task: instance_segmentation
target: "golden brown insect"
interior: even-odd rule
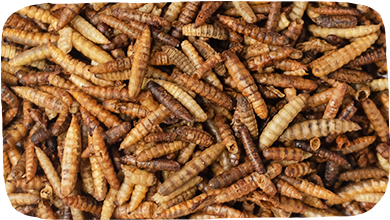
[[[81,91],[77,90],[69,90],[68,92],[75,98],[77,102],[79,102],[81,106],[82,106],[89,112],[93,115],[100,121],[106,125],[109,128],[119,125],[123,122],[122,121],[114,115],[109,112],[102,107],[102,105],[97,103],[97,101],[85,93]]]
[[[246,97],[252,102],[253,108],[256,113],[261,119],[265,119],[268,115],[268,111],[265,103],[259,92],[257,87],[252,77],[249,72],[241,62],[237,56],[233,53],[227,51],[223,53],[226,55],[227,59],[225,62],[225,66],[226,66],[230,75],[236,83],[238,88],[243,94]]]
[[[360,126],[355,123],[347,121],[343,119],[320,119],[318,120],[309,120],[302,122],[294,124],[285,130],[283,134],[279,137],[279,141],[300,140],[307,140],[311,139],[315,137],[321,137],[336,133],[344,133],[346,132],[360,130]],[[298,134],[294,132],[297,129],[302,129],[303,132]]]
[[[280,179],[275,179],[274,182],[280,194],[281,195],[282,195],[297,199],[302,199],[302,196],[300,192],[294,187],[290,184]]]
[[[362,106],[364,111],[367,116],[367,117],[373,125],[375,130],[382,141],[383,142],[387,142],[389,138],[389,131],[388,126],[385,120],[376,106],[373,102],[373,101],[367,98],[363,101],[362,102]]]
[[[55,28],[57,31],[61,29],[67,25],[76,15],[80,13],[85,4],[67,4],[63,9],[61,13],[60,14],[57,25]]]
[[[130,164],[138,167],[138,168],[145,169],[165,170],[167,170],[178,171],[180,168],[180,164],[174,161],[162,159],[157,159],[145,162],[138,161],[136,158],[129,155],[125,155],[127,156],[121,158],[121,163],[125,164],[130,165]]]
[[[149,81],[147,85],[148,89],[152,92],[153,96],[161,103],[163,104],[176,115],[181,118],[188,121],[193,121],[193,119],[189,112],[181,105],[179,101],[178,101],[161,86],[153,81]]]
[[[187,143],[180,141],[173,141],[175,142],[171,142],[156,144],[155,146],[148,149],[143,150],[142,152],[137,155],[137,161],[142,162],[150,161],[151,159],[160,157],[177,151],[187,146]]]
[[[147,23],[148,25],[159,26],[165,26],[170,27],[171,23],[163,18],[155,15],[153,14],[146,13],[131,9],[125,8],[107,8],[107,12],[103,14],[108,14],[118,18],[122,20],[127,20],[138,21],[143,23]]]
[[[128,103],[124,103],[120,102],[117,100],[112,100],[108,99],[110,100],[105,100],[102,104],[104,108],[108,110],[116,113],[120,113],[128,115],[131,115],[136,117],[143,118],[148,114],[149,114],[149,111],[145,108],[141,106],[130,102]]]
[[[217,53],[210,45],[205,42],[200,40],[197,40],[193,42],[193,45],[201,55],[206,61],[212,57],[213,56],[217,54]],[[216,64],[216,66],[214,68],[215,73],[221,76],[225,75],[226,71],[226,70],[223,64],[222,63],[220,64]],[[198,67],[197,69],[199,69]]]
[[[63,197],[60,191],[61,187],[61,180],[59,176],[52,163],[48,157],[40,148],[36,147],[35,148],[35,152],[36,154],[40,165],[44,171],[50,183],[54,190],[54,192],[58,197],[63,198]]]
[[[95,154],[103,172],[103,173],[111,187],[115,189],[119,190],[120,186],[119,180],[117,178],[110,156],[107,151],[107,148],[101,135],[98,129],[95,129],[93,133],[93,147],[95,151]]]
[[[178,78],[189,88],[203,97],[209,100],[216,105],[224,107],[228,109],[232,109],[233,105],[233,102],[231,98],[217,88],[213,86],[209,86],[208,84],[202,82],[202,81],[194,79],[191,77],[181,74],[177,73],[170,76],[174,79]]]
[[[248,69],[252,70],[262,70],[262,68],[270,66],[276,62],[283,59],[287,58],[290,53],[291,55],[292,49],[289,45],[284,47],[279,47],[275,50],[272,50],[272,51],[268,53],[260,54],[259,56],[253,57],[248,59],[247,62]]]
[[[346,8],[328,7],[318,7],[320,8],[311,7],[310,10],[317,13],[321,14],[332,15],[349,15],[358,16],[362,13],[359,10],[351,8]]]
[[[261,150],[263,150],[270,146],[274,143],[287,127],[288,125],[294,118],[302,109],[305,105],[306,101],[306,96],[301,94],[300,94],[282,108],[267,125],[260,136],[259,141],[260,145],[259,146]]]
[[[32,194],[28,193],[12,193],[8,195],[10,201],[13,206],[23,205],[27,205],[36,204],[40,201],[40,199],[39,195]]]
[[[370,34],[344,47],[333,52],[328,53],[325,55],[310,63],[309,65],[312,71],[315,76],[320,77],[328,74],[340,68],[344,65],[358,56],[377,40],[378,36],[377,34]],[[336,64],[334,61],[338,59],[339,61],[342,56],[341,62]]]
[[[376,136],[362,136],[364,137],[360,137],[352,141],[348,147],[341,149],[341,151],[343,154],[347,154],[355,152],[363,149],[367,147],[373,143],[376,139]]]
[[[27,135],[27,128],[24,126],[23,121],[24,120],[17,120],[19,121],[15,121],[15,123],[11,124],[5,132],[4,131],[3,144],[4,144],[3,149],[4,151],[12,149],[15,149],[16,151],[16,145],[23,137]]]
[[[20,103],[17,97],[14,93],[10,91],[8,87],[2,82],[1,87],[1,95],[2,101],[6,102],[9,105],[13,108],[19,108],[19,105]]]
[[[380,48],[375,50],[366,52],[361,55],[357,57],[346,65],[349,67],[358,66],[361,66],[376,62],[382,60],[386,58],[385,52],[383,48]]]
[[[270,5],[270,10],[267,22],[265,27],[267,28],[265,29],[272,31],[276,28],[278,20],[280,16],[281,2],[271,2]]]
[[[224,144],[218,143],[211,146],[205,150],[198,156],[194,157],[191,161],[187,162],[183,168],[179,172],[175,173],[167,180],[163,184],[158,187],[158,193],[162,195],[167,195],[174,191],[177,188],[183,185],[187,181],[196,175],[213,162],[219,154],[224,148]]]
[[[254,170],[260,174],[262,174],[266,172],[266,170],[256,149],[248,129],[244,124],[241,124],[239,129],[242,138],[243,146],[250,160],[253,165]]]
[[[144,137],[144,140],[147,142],[173,142],[176,138],[177,134],[175,133],[153,133],[155,134],[150,134]]]
[[[23,17],[16,13],[15,13],[8,17],[8,18],[6,22],[5,23],[5,27],[9,26],[14,28],[17,29],[34,32],[39,32],[40,30],[40,29],[37,24],[36,24],[31,20],[29,20]]]
[[[170,46],[166,46],[166,45],[161,47],[163,51],[169,58],[174,64],[176,66],[182,71],[187,74],[191,76],[195,70],[195,68],[193,64],[191,62],[182,52],[175,48]]]
[[[372,80],[372,76],[367,73],[363,71],[356,70],[350,69],[341,68],[329,74],[328,77],[342,82],[357,83],[365,83],[371,80]]]
[[[389,156],[390,152],[389,151],[390,147],[385,143],[381,143],[377,145],[376,149],[377,153],[378,153],[383,157],[388,160],[389,160]]]
[[[205,2],[203,3],[195,20],[195,24],[194,28],[200,27],[201,26],[205,23],[208,18],[210,18],[213,13],[222,5],[222,1],[217,1],[213,2]]]
[[[140,204],[144,198],[149,187],[148,186],[140,185],[135,185],[134,189],[132,193],[131,198],[129,203],[128,212],[131,212],[135,210]]]
[[[89,196],[82,196],[78,195],[76,196],[72,196],[64,198],[63,197],[63,202],[69,206],[79,209],[83,211],[89,212],[93,214],[100,214],[102,209],[102,204],[93,198]]]
[[[195,24],[191,23],[188,24],[183,26],[182,29],[182,34],[185,36],[193,36],[202,37],[213,38],[219,40],[227,40],[228,38],[228,33],[225,29],[221,28],[218,26],[209,24],[205,24],[195,28]]]
[[[347,85],[344,83],[340,83],[335,89],[332,94],[327,105],[322,118],[326,119],[330,119],[335,118],[340,106],[341,106],[343,99],[347,89]]]
[[[326,189],[326,188],[314,184],[305,179],[303,179],[288,177],[284,175],[280,175],[279,177],[283,180],[289,183],[299,190],[308,194],[312,195],[312,196],[324,199],[338,199],[339,197],[331,191]]]
[[[254,79],[259,83],[262,84],[271,85],[277,87],[289,88],[291,87],[296,89],[309,90],[315,90],[318,86],[314,81],[295,76],[291,76],[273,73],[259,73],[257,74],[253,74]]]
[[[29,32],[22,30],[15,29],[5,28],[3,32],[2,36],[9,39],[13,42],[24,45],[32,46],[33,47],[45,44],[49,42],[53,42],[53,43],[58,41],[59,36],[54,34],[39,32]]]
[[[27,154],[23,153],[17,162],[12,168],[10,174],[11,177],[15,179],[19,179],[25,174],[26,168],[26,155]]]
[[[316,171],[315,166],[316,165],[312,162],[300,162],[302,163],[293,164],[286,167],[284,172],[285,174],[286,175],[290,177],[299,177],[304,176],[308,174],[312,173]]]
[[[368,85],[370,88],[370,89],[372,92],[379,91],[387,90],[388,88],[388,79],[386,78],[378,78],[380,79],[375,79],[368,83]]]
[[[193,21],[197,15],[197,11],[198,12],[200,8],[201,2],[190,2],[186,3],[181,12],[178,18],[178,27],[172,31],[172,36],[176,37],[174,38],[182,39],[181,28],[180,26],[183,25],[187,24]]]
[[[150,113],[144,118],[130,131],[121,144],[121,145],[119,149],[121,150],[125,148],[129,147],[145,136],[152,130],[154,125],[156,125],[160,124],[169,113],[170,111],[161,104],[160,104],[159,108],[154,111]]]
[[[108,81],[96,78],[95,75],[88,71],[89,67],[89,66],[82,62],[78,60],[71,57],[71,56],[64,53],[61,50],[54,46],[49,43],[48,45],[53,61],[58,64],[67,71],[82,77],[88,80],[97,85],[104,86],[113,86],[113,83]],[[78,45],[84,45],[83,50],[84,48],[89,49],[88,53],[91,54],[98,56],[97,58],[102,57],[100,62],[106,62],[112,59],[107,53],[107,55],[111,58],[104,58],[101,53],[97,51],[93,51],[94,47],[86,47],[84,42],[78,42]],[[73,45],[76,47],[76,44]]]
[[[131,70],[129,81],[129,85],[128,89],[129,91],[129,95],[131,99],[135,99],[136,97],[139,93],[141,89],[140,87],[141,85],[142,80],[145,74],[145,70],[147,66],[147,62],[145,61],[149,59],[149,58],[151,42],[151,35],[150,30],[149,28],[145,28],[145,29],[142,33],[141,37],[136,42],[135,47],[137,48],[135,52]]]
[[[263,154],[265,158],[269,159],[280,160],[289,160],[300,161],[304,160],[304,151],[299,149],[293,148],[287,148],[281,147],[275,148],[277,147],[273,147],[263,150]]]
[[[273,45],[284,45],[288,44],[288,38],[279,34],[275,32],[269,32],[264,28],[259,28],[258,26],[251,24],[243,24],[237,19],[232,18],[227,16],[219,15],[218,17],[221,22],[226,25],[234,31],[236,31],[239,33],[257,40],[260,42]]]
[[[109,61],[105,63],[100,64],[96,66],[90,67],[89,71],[93,72],[94,73],[102,73],[119,71],[129,69],[131,68],[133,60],[134,59],[130,57],[127,57],[123,58],[117,59],[113,61]]]
[[[213,142],[214,138],[209,134],[206,132],[193,127],[184,126],[182,127],[177,128],[175,132],[178,134],[177,139],[188,142],[193,143],[206,147],[210,146]]]
[[[35,174],[37,170],[38,164],[38,160],[35,154],[34,144],[33,143],[29,143],[26,147],[26,181],[29,182],[35,177]]]
[[[349,15],[319,15],[319,16],[311,18],[316,24],[322,27],[331,28],[352,28],[356,26],[357,24],[357,18],[353,16]]]
[[[133,219],[150,218],[151,218],[153,214],[157,207],[156,203],[150,202],[144,202],[139,205],[137,209],[132,212],[128,212],[128,208],[129,204],[124,204],[120,206],[116,207],[112,217],[115,218]]]
[[[156,184],[157,180],[156,176],[153,175],[153,174],[143,170],[130,166],[124,165],[122,163],[122,170],[125,175],[125,177],[129,178],[128,182],[135,184],[149,186]]]
[[[295,144],[295,146],[302,149],[303,150],[313,154],[313,155],[321,158],[327,160],[335,162],[338,164],[343,165],[348,165],[349,163],[344,157],[340,155],[335,152],[322,148],[320,148],[317,150],[312,150],[309,144],[309,143],[301,141],[296,141]]]
[[[64,147],[64,151],[61,164],[62,171],[61,174],[62,179],[61,180],[61,193],[64,197],[68,196],[76,185],[79,161],[81,152],[81,137],[79,124],[77,118],[73,115],[66,137]]]

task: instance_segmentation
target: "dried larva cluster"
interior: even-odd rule
[[[208,1],[164,3],[119,3],[41,4],[24,7],[10,16],[3,27],[1,51],[1,93],[3,120],[3,167],[6,191],[12,206],[22,214],[47,219],[189,219],[344,216],[361,214],[373,208],[383,196],[388,185],[390,161],[389,108],[385,31],[380,14],[366,6],[340,2]]]

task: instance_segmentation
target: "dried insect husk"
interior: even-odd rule
[[[358,56],[377,40],[378,36],[377,34],[370,34],[344,47],[333,52],[328,53],[314,61],[309,64],[312,71],[315,76],[320,77],[328,74],[336,70],[346,64],[351,60]],[[342,62],[337,64],[330,60],[338,59],[338,57],[343,57]]]
[[[228,33],[225,29],[221,28],[218,26],[209,24],[205,24],[201,26],[195,28],[195,24],[191,23],[190,24],[184,25],[182,28],[182,34],[185,36],[191,36],[204,37],[213,38],[219,40],[227,40],[228,38]]]
[[[315,37],[320,37],[325,39],[329,35],[334,35],[342,38],[349,39],[359,37],[368,36],[378,31],[379,29],[379,25],[364,25],[358,26],[351,28],[325,28],[314,25],[310,25],[309,24],[308,29]]]
[[[373,101],[367,98],[363,101],[362,102],[362,106],[364,111],[371,123],[372,123],[377,134],[380,138],[382,142],[387,142],[389,138],[389,131],[388,126],[385,120],[376,106],[373,102]]]
[[[294,118],[304,107],[307,99],[305,95],[300,94],[282,108],[267,125],[260,136],[259,141],[260,145],[259,146],[261,150],[263,150],[270,146],[274,143],[287,127],[288,125]],[[278,128],[274,127],[278,125]]]

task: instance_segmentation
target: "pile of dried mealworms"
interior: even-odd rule
[[[364,5],[329,2],[216,2],[43,4],[24,7],[10,16],[3,29],[1,51],[1,93],[3,112],[3,161],[6,190],[13,207],[21,213],[46,219],[115,219],[185,218],[196,219],[266,217],[300,217],[357,215],[370,210],[382,198],[388,184],[389,166],[389,99],[384,26],[380,14]]]

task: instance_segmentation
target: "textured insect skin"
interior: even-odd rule
[[[202,213],[208,214],[209,215],[213,215],[217,216],[221,218],[247,218],[248,216],[247,214],[240,211],[236,209],[232,208],[228,206],[217,204],[212,204],[214,205],[207,206],[201,210],[199,211]]]
[[[304,90],[314,90],[319,86],[314,81],[306,79],[301,78],[301,77],[285,75],[273,73],[262,73],[260,74],[253,74],[254,79],[258,82],[257,83],[275,86],[275,87],[292,88]]]
[[[60,113],[67,113],[69,108],[66,104],[52,95],[47,93],[43,92],[27,87],[13,87],[12,89],[20,96],[25,99],[39,106],[47,108]]]
[[[284,175],[280,175],[279,178],[289,183],[299,190],[300,191],[304,192],[318,198],[327,199],[338,199],[339,197],[331,191],[326,189],[326,188],[314,184],[305,179],[303,179],[288,177]]]
[[[53,35],[49,33],[37,32],[29,32],[21,30],[15,29],[5,28],[2,34],[3,38],[8,38],[13,42],[24,45],[27,45],[32,47],[39,46],[45,44],[49,42],[53,42],[53,43],[58,41],[59,37],[58,35]]]
[[[131,103],[132,102],[127,103],[123,103],[118,101],[119,100],[115,100],[111,99],[113,100],[106,100],[102,103],[104,108],[108,110],[116,113],[120,113],[124,114],[129,115],[140,118],[144,118],[146,115],[150,113],[147,109],[137,104]]]
[[[289,160],[300,161],[304,160],[304,151],[296,148],[289,148],[281,147],[275,148],[277,147],[272,147],[270,148],[264,149],[263,152],[264,157],[268,159],[281,160]]]
[[[188,75],[192,76],[192,75],[195,71],[196,70],[194,66],[191,62],[185,55],[184,53],[173,47],[165,45],[166,46],[162,46],[162,49],[163,51],[174,64],[176,66],[182,71]]]
[[[20,121],[16,121],[15,124],[10,125],[10,130],[5,132],[4,135],[3,142],[4,146],[3,147],[3,151],[9,150],[11,149],[15,149],[16,145],[23,137],[27,135],[27,133],[28,129],[25,126],[21,120]]]
[[[341,149],[342,154],[347,154],[355,152],[363,149],[367,147],[373,143],[376,139],[376,136],[362,136],[364,137],[360,137],[352,141],[348,147]]]
[[[4,25],[5,27],[9,26],[15,29],[17,29],[32,32],[39,32],[40,30],[40,29],[37,24],[34,23],[34,22],[23,17],[18,14],[14,13],[9,17],[8,18]]]
[[[63,202],[69,206],[79,209],[83,211],[89,212],[93,214],[100,214],[102,209],[102,204],[93,198],[89,196],[85,196],[75,195],[77,196],[72,196],[64,198],[63,197]]]
[[[137,209],[136,209],[132,212],[128,212],[128,208],[129,204],[125,204],[116,207],[114,212],[112,216],[112,218],[129,219],[141,219],[145,218],[146,219],[150,219],[152,216],[158,205],[152,202],[144,202],[139,205]]]
[[[167,209],[175,205],[193,198],[195,196],[197,189],[197,187],[195,186],[191,188],[190,188],[186,191],[172,199],[166,202],[162,203],[161,204],[158,209],[157,208],[154,214],[153,213],[153,218],[157,218],[159,215],[161,213]]]
[[[377,34],[370,34],[344,47],[333,52],[328,53],[325,55],[313,61],[309,65],[312,70],[312,72],[315,76],[320,77],[328,74],[340,68],[344,65],[358,56],[377,40],[378,36]],[[335,60],[340,60],[337,64]]]
[[[389,158],[390,150],[390,146],[385,143],[381,143],[377,145],[376,149],[377,153],[379,153],[381,156],[389,161],[390,161],[390,156]]]
[[[196,28],[202,26],[211,15],[222,5],[222,1],[216,1],[214,2],[205,2],[203,3],[195,20],[195,23],[194,28]]]
[[[205,42],[201,40],[197,40],[193,42],[193,45],[201,55],[206,61],[212,57],[212,56],[217,54],[217,53],[210,45]],[[221,76],[225,75],[226,71],[226,69],[222,63],[218,64],[214,67],[214,69],[215,73]],[[224,55],[223,58],[225,59]],[[197,69],[199,69],[198,67]]]
[[[180,28],[182,28],[182,34],[185,36],[193,36],[202,37],[213,38],[219,40],[227,40],[228,38],[228,32],[224,29],[214,25],[209,24],[205,24],[195,28],[195,24],[191,23],[189,23]]]
[[[161,123],[164,119],[170,112],[170,111],[161,104],[160,105],[155,111],[154,111],[150,113],[144,118],[131,130],[130,131],[121,144],[119,150],[129,147],[133,144],[144,137],[153,129],[154,125],[157,125]]]
[[[286,33],[285,34],[286,36],[295,41],[296,41],[301,33],[303,28],[304,22],[302,19],[298,18],[292,21],[287,29]]]
[[[275,179],[274,181],[275,185],[280,193],[280,195],[282,195],[293,198],[297,199],[301,199],[303,198],[300,192],[294,187],[290,184],[280,179]]]
[[[112,114],[106,110],[94,99],[85,93],[78,90],[69,90],[68,92],[75,98],[77,102],[79,102],[81,106],[82,106],[100,121],[105,124],[108,128],[111,128],[119,125],[123,122],[116,116]]]
[[[178,101],[161,86],[153,81],[149,81],[147,85],[148,88],[152,93],[155,98],[166,107],[173,113],[179,117],[185,120],[189,121],[193,121],[193,119],[190,113],[183,107],[179,101]]]
[[[365,83],[372,80],[372,76],[367,73],[363,71],[356,70],[350,69],[341,68],[329,74],[328,77],[342,82],[355,83]]]
[[[250,133],[247,127],[243,124],[241,124],[239,129],[242,139],[243,146],[252,164],[254,169],[257,173],[262,174],[266,172],[266,170],[263,164],[259,154],[254,144]]]
[[[136,10],[124,8],[106,8],[109,10],[104,14],[108,14],[118,18],[118,19],[125,20],[139,21],[140,22],[147,23],[148,25],[159,26],[165,26],[170,27],[172,23],[168,21],[161,17],[151,14],[141,12]]]
[[[290,127],[285,130],[283,134],[279,137],[279,141],[300,140],[307,140],[311,139],[315,137],[322,137],[327,136],[331,134],[338,133],[343,133],[347,132],[361,130],[360,126],[355,123],[341,119],[320,119],[316,120],[309,120],[291,125]],[[295,133],[298,129],[302,132]]]
[[[177,134],[175,133],[153,133],[155,134],[150,134],[146,136],[145,136],[144,140],[147,142],[157,142],[155,143],[162,142],[171,142],[175,141]]]
[[[362,102],[362,106],[365,113],[370,121],[374,127],[375,130],[380,138],[382,142],[387,142],[389,139],[389,128],[385,120],[376,106],[373,101],[367,98],[363,101]]]
[[[111,61],[109,61],[105,63],[99,64],[96,66],[90,67],[89,71],[93,72],[94,73],[102,73],[119,71],[129,69],[131,68],[133,60],[133,58],[129,57],[124,57],[126,58],[121,58]]]
[[[182,39],[183,37],[181,31],[182,31],[180,25],[184,25],[189,23],[193,21],[197,15],[198,10],[199,11],[201,4],[202,3],[198,1],[196,2],[190,2],[186,3],[184,7],[183,6],[182,11],[178,18],[179,26],[175,28],[172,32],[172,36],[176,37],[174,38]]]
[[[226,55],[227,59],[225,62],[225,65],[228,70],[229,74],[233,79],[237,85],[238,90],[246,97],[252,102],[253,108],[256,113],[261,119],[265,119],[268,115],[268,111],[265,103],[255,83],[253,78],[245,67],[236,55],[231,52],[227,51],[223,53]]]
[[[357,182],[361,180],[362,179],[369,179],[373,178],[378,179],[387,175],[386,171],[385,171],[382,169],[374,167],[366,167],[368,168],[364,168],[348,171],[345,172],[340,174],[339,179],[339,181],[353,181]]]
[[[179,171],[180,169],[180,164],[176,162],[171,160],[161,159],[157,159],[145,162],[138,161],[135,157],[128,155],[120,158],[122,164],[132,165],[136,166],[141,169],[149,169],[160,170]]]
[[[171,75],[172,79],[178,78],[190,89],[201,96],[209,100],[213,103],[219,106],[224,107],[230,110],[233,108],[233,101],[231,98],[216,87],[215,86],[211,86],[199,80],[193,79],[192,77],[182,74],[177,74],[179,73]]]
[[[328,35],[335,35],[342,38],[350,39],[356,37],[362,37],[367,35],[368,36],[375,32],[379,30],[379,26],[377,25],[366,25],[358,26],[351,28],[324,28],[314,25],[309,25],[308,30],[313,33],[314,37],[321,37],[325,39],[326,39]]]
[[[351,8],[347,8],[325,7],[320,7],[318,8],[312,7],[308,10],[321,14],[332,15],[350,15],[357,16],[361,15],[361,12],[359,10]]]
[[[296,147],[308,152],[312,153],[313,155],[321,158],[327,160],[335,162],[338,164],[343,165],[349,165],[349,163],[344,157],[340,155],[335,152],[322,148],[320,148],[317,150],[312,150],[308,142],[298,141],[296,141],[295,144]]]
[[[299,177],[304,176],[308,174],[312,173],[316,171],[315,166],[315,164],[311,162],[300,162],[302,163],[293,164],[286,167],[284,172],[286,176],[293,177]]]
[[[208,133],[206,132],[193,127],[184,126],[182,127],[177,128],[175,132],[178,134],[177,139],[188,142],[193,143],[206,147],[210,146],[213,142],[214,138]]]
[[[368,52],[366,52],[361,55],[357,57],[346,65],[347,67],[360,66],[366,65],[369,64],[376,62],[380,60],[384,60],[386,58],[386,54],[384,48],[378,48],[378,49]]]
[[[76,15],[80,13],[85,4],[67,4],[62,11],[59,17],[57,25],[55,28],[57,31],[61,29],[67,25]]]
[[[277,25],[279,17],[280,17],[281,2],[271,2],[270,5],[270,11],[269,13],[267,22],[265,27],[266,27],[267,30],[274,31]]]
[[[260,70],[264,67],[266,67],[270,66],[276,62],[283,59],[287,58],[290,53],[291,55],[292,49],[290,46],[284,46],[286,47],[281,47],[271,51],[268,53],[261,54],[258,56],[253,57],[248,59],[247,62],[248,69],[252,70],[252,71],[256,70]]]
[[[53,189],[55,194],[60,198],[64,198],[63,197],[60,191],[61,187],[61,180],[57,172],[52,163],[48,157],[39,147],[35,147],[35,152],[36,154],[40,165],[44,171],[46,175],[49,182]]]
[[[88,71],[89,67],[89,66],[82,62],[71,57],[71,56],[64,53],[56,47],[50,44],[48,44],[49,50],[51,51],[51,55],[54,62],[58,64],[67,71],[82,77],[86,79],[91,81],[93,83],[100,86],[113,86],[113,83],[108,81],[99,79],[95,77],[95,75]],[[101,62],[105,62],[107,61],[103,61]]]
[[[236,31],[239,33],[257,40],[257,41],[268,44],[275,45],[284,45],[288,44],[289,41],[287,37],[279,34],[275,32],[270,32],[265,29],[252,24],[247,24],[245,25],[239,22],[239,20],[227,16],[219,15],[218,17],[221,22],[226,25],[234,31]]]
[[[173,141],[175,142],[170,142],[157,144],[153,147],[145,150],[138,154],[136,159],[140,162],[144,162],[152,160],[153,158],[157,158],[166,155],[180,150],[188,145],[187,143],[180,141]]]
[[[316,24],[322,27],[331,28],[352,28],[356,26],[357,24],[357,18],[353,16],[349,15],[320,15],[312,19]]]
[[[200,172],[213,162],[225,147],[222,143],[218,143],[211,146],[205,150],[198,156],[195,157],[190,161],[185,164],[180,171],[176,173],[169,177],[163,184],[158,187],[158,193],[162,195],[167,195],[174,191],[174,190],[182,185],[187,181],[198,174]]]
[[[260,136],[259,141],[259,146],[260,150],[264,150],[269,147],[274,143],[287,127],[288,125],[304,107],[306,103],[306,99],[307,99],[305,95],[300,94],[283,107],[272,119],[267,125]]]
[[[135,184],[147,186],[151,186],[155,184],[156,184],[157,180],[156,176],[144,170],[141,170],[137,168],[131,166],[123,165],[122,163],[122,170],[125,176],[125,177],[129,178],[129,182]]]

